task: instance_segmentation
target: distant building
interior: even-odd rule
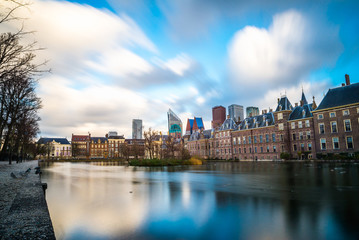
[[[258,107],[250,106],[246,108],[246,116],[247,118],[257,116],[259,115],[259,109]]]
[[[132,122],[132,138],[135,139],[142,139],[142,120],[140,119],[133,119]]]
[[[235,104],[233,104],[228,107],[228,113],[231,119],[238,123],[240,121],[244,119],[244,111],[243,106]]]
[[[117,132],[109,132],[106,137],[107,137],[108,141],[108,157],[111,158],[117,158],[122,157],[122,153],[121,149],[125,141],[125,139],[123,135],[118,135]]]
[[[72,148],[72,156],[74,157],[81,158],[90,157],[90,143],[91,135],[90,133],[87,135],[76,135],[72,134],[72,138],[71,142]]]
[[[195,117],[192,119],[188,119],[187,121],[186,130],[185,134],[187,135],[191,135],[193,132],[205,130],[204,129],[203,119],[200,116],[199,118]]]
[[[90,142],[90,158],[100,158],[107,159],[109,156],[109,148],[108,139],[105,137],[91,137]]]
[[[168,121],[168,127],[169,135],[177,139],[181,138],[182,136],[182,122],[180,118],[170,109],[169,109],[167,113]]]
[[[226,108],[225,108],[222,106],[216,106],[212,108],[212,128],[217,128],[221,126],[226,119]]]
[[[71,145],[67,139],[65,138],[40,138],[37,143],[39,145],[44,148],[45,152],[44,151],[44,155],[38,157],[42,157],[59,158],[69,158],[72,156]]]

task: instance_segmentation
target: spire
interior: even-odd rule
[[[302,89],[302,94],[301,99],[300,103],[301,101],[301,106],[306,105],[304,104],[308,104],[308,103],[304,94],[303,87]]]

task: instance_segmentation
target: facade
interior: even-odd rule
[[[215,155],[214,155],[216,159],[224,159],[228,160],[233,158],[232,153],[232,132],[238,129],[238,127],[234,120],[229,117],[229,114],[226,119],[223,123],[220,128],[216,131],[215,132],[214,139],[214,143],[216,148],[215,151]]]
[[[186,140],[185,146],[188,150],[191,156],[199,156],[205,159],[214,159],[215,157],[214,144],[212,130],[205,130],[203,131],[196,131],[191,134],[188,140],[187,142]]]
[[[108,138],[107,136],[108,142],[108,157],[111,158],[117,158],[122,157],[122,153],[121,149],[125,141],[125,139],[123,135],[119,135],[109,134]]]
[[[133,119],[132,122],[132,139],[142,139],[142,120],[140,119]]]
[[[212,128],[217,128],[221,126],[226,119],[226,109],[222,106],[216,106],[212,108]]]
[[[40,138],[37,143],[38,145],[43,146],[46,151],[45,155],[38,157],[49,157],[59,159],[66,159],[71,158],[72,154],[71,147],[71,145],[66,138]]]
[[[145,156],[145,140],[143,139],[125,139],[125,147],[127,148],[126,152],[128,158],[144,158]],[[125,155],[124,157],[126,157]]]
[[[191,135],[193,132],[205,130],[204,129],[203,119],[201,117],[199,118],[194,117],[193,119],[187,119],[187,122],[185,135]]]
[[[107,159],[109,156],[109,143],[107,138],[105,137],[91,137],[90,142],[90,158],[102,158]]]
[[[359,83],[350,84],[350,80],[348,75],[345,76],[346,83],[340,87],[329,89],[322,101],[313,113],[313,122],[315,130],[315,145],[317,152],[317,159],[325,156],[337,154],[342,155],[354,155],[354,153],[359,151]]]
[[[72,134],[72,138],[71,142],[72,148],[72,156],[76,158],[86,158],[90,157],[90,143],[91,135],[90,133],[87,135],[76,135]]]
[[[259,108],[257,107],[250,106],[246,108],[246,115],[247,119],[248,117],[257,116],[259,115]]]
[[[237,123],[244,119],[244,113],[243,106],[235,104],[231,104],[233,105],[228,106],[228,113],[230,117],[231,118]]]
[[[168,121],[168,129],[169,135],[175,138],[176,139],[180,139],[182,136],[182,122],[180,118],[170,109],[169,109],[167,113]]]

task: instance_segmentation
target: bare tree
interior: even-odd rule
[[[25,156],[26,144],[39,133],[38,122],[41,119],[36,115],[41,106],[41,101],[36,95],[35,89],[39,75],[45,71],[40,68],[46,63],[35,63],[35,52],[39,50],[36,46],[36,42],[24,45],[20,44],[21,40],[31,32],[25,32],[22,27],[15,32],[6,32],[0,33],[0,141],[3,145],[0,155],[0,161],[7,157],[11,165],[13,155],[19,156],[20,155]],[[0,26],[10,21],[22,20],[15,14],[17,9],[27,7],[28,3],[19,2],[15,0],[5,0],[0,5]]]
[[[158,131],[156,131],[151,128],[149,128],[148,131],[144,131],[145,144],[145,148],[148,152],[149,154],[149,158],[152,159],[154,158],[154,154],[156,149],[155,142],[157,136],[158,138]]]

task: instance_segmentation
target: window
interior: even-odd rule
[[[305,122],[305,126],[308,127],[310,127],[310,123],[309,120],[306,120]]]
[[[241,153],[241,148],[240,149],[239,147],[238,152]]]
[[[239,146],[241,143],[241,139],[242,138],[238,137],[238,142]]]
[[[294,132],[292,135],[292,139],[295,140],[296,140],[296,134]]]
[[[344,128],[346,132],[352,131],[351,130],[351,126],[350,119],[346,119],[345,121],[344,119]]]
[[[281,151],[284,152],[284,145],[281,145]]]
[[[343,116],[348,116],[350,114],[349,110],[343,110]]]
[[[320,134],[324,134],[325,133],[324,129],[325,131],[324,127],[324,123],[320,123],[319,126],[319,132]]]
[[[291,125],[291,129],[295,129],[295,122],[292,122]]]
[[[272,135],[272,141],[275,142],[276,141],[276,137],[274,133]]]
[[[296,151],[297,151],[297,145],[295,143],[293,146],[293,150]]]
[[[256,136],[252,137],[254,138],[254,143],[257,143],[257,137]]]
[[[303,137],[303,132],[300,132],[299,135],[299,139],[301,140],[305,139]]]
[[[337,122],[331,122],[331,132],[333,133],[337,133]]]
[[[298,124],[298,128],[302,128],[302,121],[299,121]]]
[[[336,117],[336,113],[334,112],[330,112],[329,117],[330,115],[330,118]]]
[[[302,143],[301,146],[301,150],[303,153],[304,149],[304,143]]]
[[[252,143],[251,136],[248,136],[248,143],[251,144]]]
[[[284,130],[284,126],[283,123],[279,123],[278,126],[279,130]]]
[[[263,143],[263,137],[264,136],[260,135],[260,143]]]
[[[353,149],[353,140],[351,136],[347,136],[349,137],[346,137],[347,149]]]
[[[357,113],[359,113],[359,108],[357,108]]]
[[[318,119],[320,119],[318,120],[323,119],[323,114],[318,114]]]
[[[252,153],[252,148],[250,146],[249,151],[249,153]]]
[[[310,143],[308,143],[308,151],[311,151],[312,149],[312,144]]]
[[[284,140],[282,133],[280,136],[280,141],[283,142]]]
[[[320,141],[321,148],[322,150],[326,150],[326,139],[325,138],[321,138]]]
[[[234,136],[233,140],[233,144],[236,145],[236,138]]]
[[[263,147],[259,148],[262,150],[260,150],[262,154],[263,152]]]
[[[255,153],[257,153],[257,147],[255,147]]]
[[[307,139],[310,139],[311,137],[311,132],[309,131],[307,131]]]
[[[306,114],[306,112],[303,108],[302,113],[302,117],[305,118]]]
[[[333,149],[339,149],[339,141],[338,137],[334,137],[333,139],[332,137]]]
[[[269,146],[267,146],[267,152],[269,152]]]
[[[266,141],[268,144],[269,140],[269,136],[270,135],[266,134]]]
[[[246,148],[244,148],[244,153],[246,153]]]
[[[246,144],[246,138],[247,137],[243,136],[243,144]]]
[[[276,152],[276,146],[273,146],[273,152]]]
[[[283,114],[282,113],[278,113],[278,120],[284,119],[283,118]]]

